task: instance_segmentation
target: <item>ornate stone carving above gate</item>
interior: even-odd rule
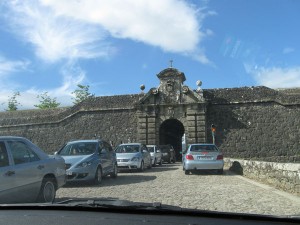
[[[181,72],[174,68],[167,68],[156,75],[160,81],[159,87],[151,88],[139,101],[137,105],[138,111],[138,126],[139,140],[140,140],[146,143],[159,144],[159,139],[160,127],[163,122],[170,119],[174,119],[180,121],[184,127],[187,143],[193,143],[198,141],[205,142],[206,138],[205,130],[206,128],[206,119],[205,115],[206,109],[206,102],[203,97],[203,93],[200,87],[200,82],[197,82],[198,88],[196,91],[183,84],[186,79],[184,73]]]
[[[149,92],[145,94],[145,96],[140,100],[140,104],[165,104],[169,105],[187,103],[205,103],[205,100],[202,93],[199,89],[195,91],[191,89],[187,86],[183,84],[186,79],[184,73],[181,72],[174,68],[167,68],[159,73],[157,76],[161,82],[157,88],[151,88]]]

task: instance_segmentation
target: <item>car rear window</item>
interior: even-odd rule
[[[219,151],[217,147],[213,145],[193,145],[190,147],[190,151],[196,152],[205,151]]]

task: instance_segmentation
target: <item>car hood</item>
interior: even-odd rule
[[[62,156],[60,157],[64,158],[66,164],[70,164],[73,165],[82,161],[87,160],[93,156],[91,155],[77,155],[79,156],[75,155],[77,156]]]
[[[134,157],[141,157],[141,154],[139,153],[117,153],[116,155],[117,159],[130,159]]]
[[[61,156],[56,154],[54,155],[48,155],[49,158],[58,160],[62,160],[65,159]]]

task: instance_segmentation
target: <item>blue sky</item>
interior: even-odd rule
[[[97,96],[131,94],[140,93],[140,85],[145,84],[147,90],[160,84],[156,74],[170,66],[169,60],[173,60],[173,67],[185,73],[187,79],[185,84],[196,89],[196,81],[200,79],[203,83],[202,88],[225,88],[262,85],[272,88],[300,87],[300,1],[294,0],[177,0],[12,0],[0,0],[0,111],[6,110],[8,99],[16,91],[21,92],[17,99],[20,104],[19,109],[33,109],[39,102],[37,95],[46,92],[64,106],[72,106],[72,93],[78,84],[89,85],[91,93]]]

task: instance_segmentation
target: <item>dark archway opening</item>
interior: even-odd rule
[[[182,138],[184,134],[184,128],[183,124],[179,121],[175,119],[168,119],[161,124],[159,134],[159,144],[162,145],[171,144],[173,147],[176,153],[176,158],[177,160],[181,160],[181,156],[180,152],[182,151]]]

